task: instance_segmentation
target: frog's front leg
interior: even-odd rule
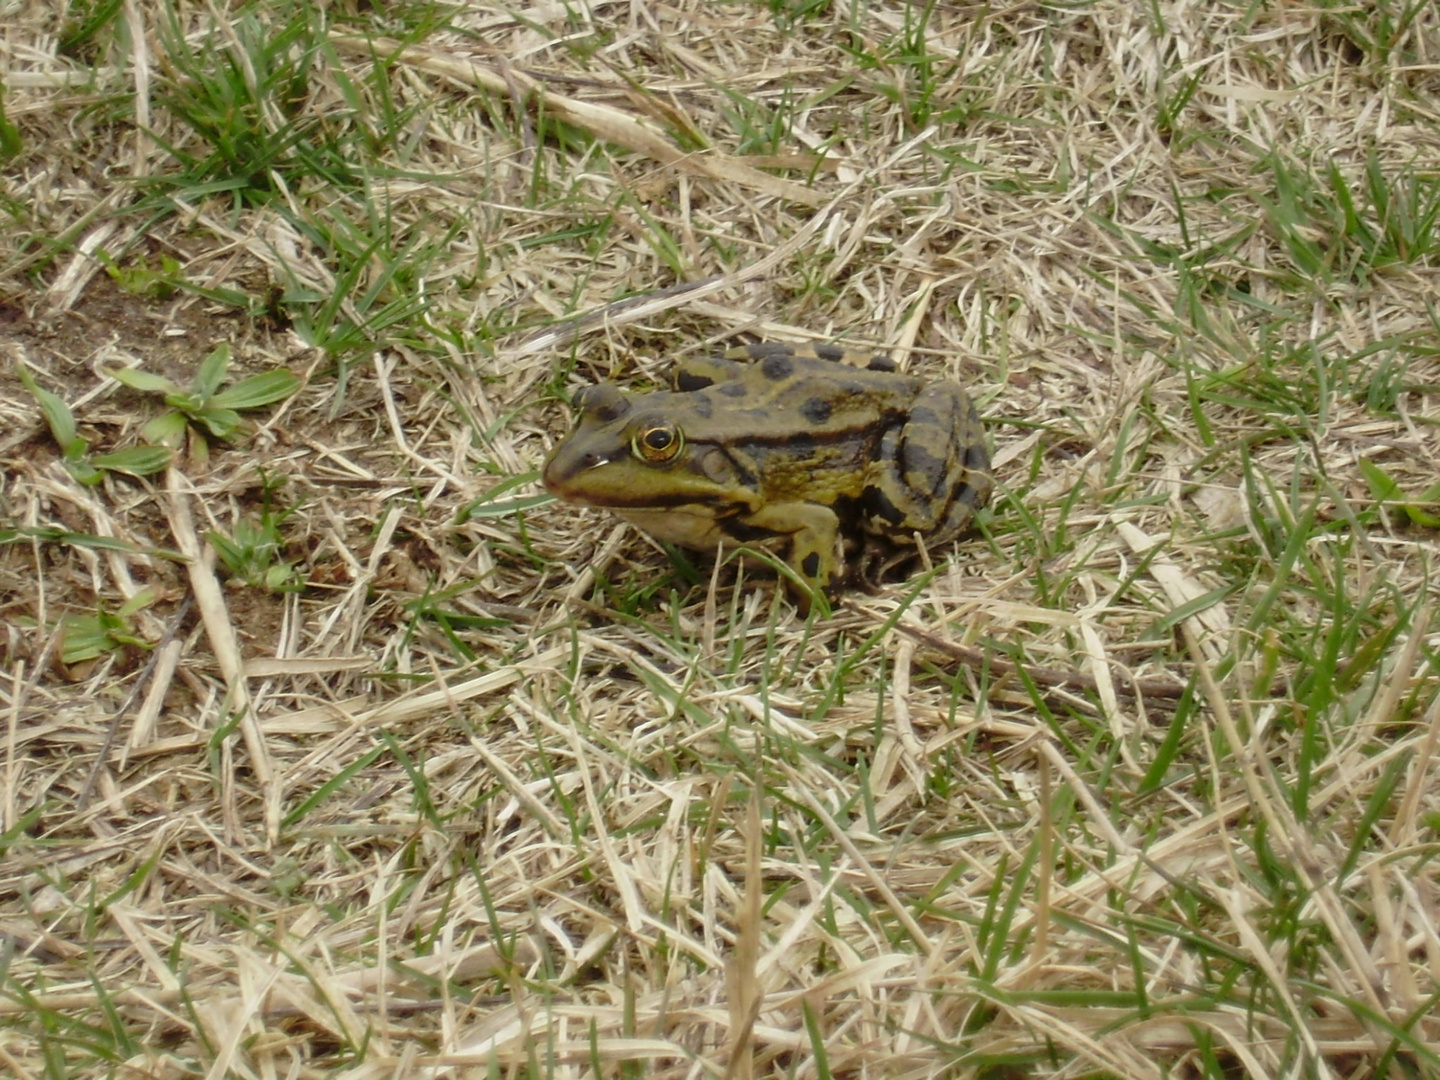
[[[862,496],[867,531],[895,539],[919,531],[938,543],[955,537],[967,526],[977,508],[987,501],[992,486],[988,457],[978,413],[963,389],[952,381],[930,384],[916,397],[904,424],[890,428],[881,439],[874,480]]]
[[[756,543],[778,537],[789,543],[784,560],[814,589],[827,592],[834,585],[841,558],[839,534],[840,522],[833,510],[821,504],[797,501],[762,505],[752,512],[722,519],[718,524],[735,543]],[[799,596],[802,609],[808,609],[808,598]]]

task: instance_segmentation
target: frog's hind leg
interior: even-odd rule
[[[951,493],[950,503],[944,521],[937,525],[934,536],[948,539],[960,536],[972,526],[976,512],[988,503],[993,487],[993,482],[988,455],[982,443],[973,445],[964,451],[964,478],[957,481]]]
[[[867,531],[906,544],[906,534],[921,533],[932,543],[941,543],[960,534],[990,495],[989,462],[978,415],[967,394],[955,383],[935,383],[919,393],[904,424],[893,427],[883,435],[877,459],[877,472],[861,498],[867,514]]]

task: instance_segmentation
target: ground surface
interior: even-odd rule
[[[19,1077],[895,1077],[1440,1076],[1436,565],[1440,399],[1440,8],[1427,2],[959,4],[336,4],[17,2],[0,26],[0,1070]],[[550,501],[533,482],[576,388],[603,377],[640,390],[663,385],[674,357],[759,338],[883,347],[912,371],[965,381],[985,414],[998,490],[975,538],[929,553],[934,570],[803,618],[764,566],[666,550],[610,518]],[[231,350],[219,382],[263,399],[225,439],[192,423],[181,451],[140,478],[117,471],[167,403],[133,368],[190,388],[220,344]],[[256,391],[282,368],[304,385]]]

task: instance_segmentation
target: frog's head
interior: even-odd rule
[[[695,470],[693,454],[687,444],[681,420],[686,408],[679,395],[663,392],[632,396],[612,384],[602,383],[580,390],[573,400],[579,416],[574,430],[553,449],[544,464],[542,478],[546,490],[560,498],[586,505],[616,508],[651,508],[709,501],[717,493],[714,480]]]

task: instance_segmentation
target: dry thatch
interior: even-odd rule
[[[1415,3],[746,4],[325,5],[16,0],[0,20],[0,630],[0,1067],[19,1077],[582,1077],[1440,1076],[1440,883],[1434,866],[1436,410],[1440,189],[1440,6]],[[596,378],[658,386],[674,358],[746,338],[843,341],[888,349],[911,370],[963,379],[987,416],[999,491],[979,538],[927,554],[934,572],[806,622],[761,565],[672,553],[612,520],[535,497],[533,469],[567,423],[564,394]],[[108,374],[138,368],[187,386],[218,342],[232,346],[231,381],[286,366],[306,382],[228,441],[198,432],[164,472],[85,483],[65,462],[20,371],[66,402],[92,455],[132,447],[164,404]]]

